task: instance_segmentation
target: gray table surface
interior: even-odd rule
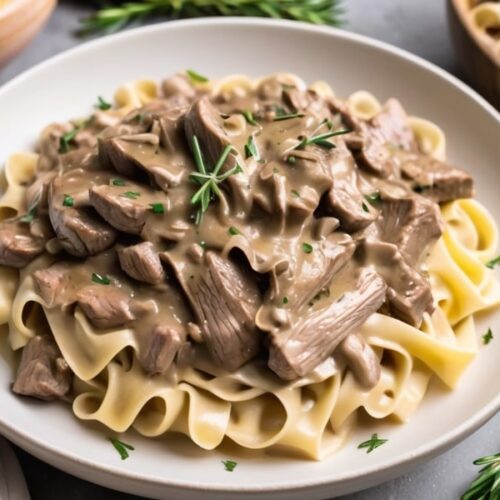
[[[383,40],[408,50],[431,61],[459,77],[463,78],[452,51],[447,31],[444,0],[346,0],[347,14],[347,29]],[[500,452],[500,413],[489,423],[453,449],[419,467],[412,472],[382,485],[342,498],[356,500],[445,500],[458,499],[478,470],[471,463],[476,457]],[[78,21],[92,10],[85,2],[66,2],[62,1],[42,33],[21,55],[0,71],[0,85],[31,66],[57,53],[83,42],[72,34],[78,25]],[[63,498],[74,500],[92,499],[97,500],[131,500],[140,498],[105,489],[68,475],[36,459],[20,449],[15,448],[26,477],[33,500],[49,500]]]

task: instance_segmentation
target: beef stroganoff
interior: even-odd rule
[[[342,446],[363,412],[375,419],[407,420],[420,404],[433,375],[452,388],[479,350],[473,314],[500,304],[500,288],[485,263],[494,258],[499,236],[491,215],[474,199],[473,179],[468,173],[446,162],[445,135],[434,123],[408,115],[394,97],[383,104],[365,90],[340,100],[325,81],[308,86],[294,74],[277,74],[255,80],[240,75],[212,81],[190,70],[161,82],[137,81],[117,90],[114,106],[99,98],[92,116],[46,127],[39,139],[36,153],[17,153],[8,160],[4,174],[4,194],[0,201],[0,323],[7,325],[11,349],[22,352],[13,387],[15,393],[47,400],[61,398],[71,403],[78,419],[99,421],[117,433],[132,428],[151,438],[169,432],[184,433],[201,448],[214,449],[226,438],[245,448],[289,450],[319,460]]]

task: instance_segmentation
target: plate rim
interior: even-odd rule
[[[440,437],[424,444],[407,453],[364,468],[356,472],[344,472],[334,478],[323,477],[312,480],[302,479],[276,483],[261,486],[253,484],[240,485],[221,483],[195,483],[125,470],[113,465],[96,463],[33,437],[0,416],[0,431],[7,438],[41,459],[69,472],[84,477],[81,469],[76,472],[70,467],[71,463],[95,472],[112,476],[115,480],[138,481],[161,486],[194,491],[207,490],[211,492],[234,492],[238,491],[247,493],[295,491],[351,481],[361,477],[375,485],[373,477],[382,471],[386,473],[382,481],[394,477],[396,469],[434,456],[453,446],[471,434],[495,415],[500,409],[500,394],[490,402],[459,425]],[[81,52],[92,50],[100,46],[158,31],[188,28],[211,25],[266,26],[310,33],[322,33],[330,36],[332,40],[340,38],[390,54],[401,60],[409,62],[444,80],[478,105],[500,126],[500,113],[480,95],[459,79],[436,65],[408,51],[370,37],[332,27],[313,25],[296,21],[258,18],[254,17],[208,17],[195,19],[169,21],[136,28],[90,41],[69,49],[35,65],[7,82],[0,87],[0,99],[12,88],[42,71]],[[67,465],[63,460],[69,461]]]

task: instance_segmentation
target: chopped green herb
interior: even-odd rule
[[[69,207],[73,207],[74,203],[74,198],[71,196],[67,194],[64,194],[63,205],[64,206]]]
[[[284,114],[276,115],[273,121],[282,121],[290,119],[299,118],[305,117],[303,113],[291,113],[289,114]]]
[[[328,149],[335,148],[335,144],[334,144],[326,140],[335,136],[346,134],[351,132],[351,130],[345,129],[341,129],[341,130],[329,132],[308,138],[307,137],[303,137],[300,142],[295,149],[300,149],[305,147],[305,146],[314,144]]]
[[[186,73],[192,82],[199,83],[205,83],[209,81],[210,80],[206,77],[193,70],[189,69],[185,71],[187,72]]]
[[[277,117],[286,116],[288,113],[283,107],[279,106],[275,106],[274,109],[276,118]]]
[[[100,273],[93,273],[91,277],[92,281],[98,284],[104,285],[108,285],[112,282],[111,281],[107,276],[99,274]]]
[[[378,434],[374,433],[369,440],[365,441],[358,445],[358,449],[361,449],[366,448],[367,450],[367,454],[370,453],[377,448],[384,444],[389,440],[385,439],[382,439],[378,438]]]
[[[165,210],[164,204],[162,203],[151,203],[150,206],[154,214],[164,214]]]
[[[80,126],[75,126],[72,130],[61,135],[59,142],[59,153],[64,154],[69,151],[71,147],[71,143],[75,140],[76,136],[80,131],[83,127],[83,125],[78,125]]]
[[[312,253],[313,249],[313,246],[310,244],[306,242],[302,243],[302,250],[307,254],[308,254]]]
[[[290,164],[295,164],[296,162],[296,157],[292,155],[291,155],[287,157],[287,162]]]
[[[417,193],[421,193],[431,188],[433,186],[429,185],[417,184],[413,186],[413,191]]]
[[[243,110],[245,111],[241,111],[241,113],[249,124],[257,126],[258,124],[252,112],[248,110]]]
[[[111,180],[111,184],[114,186],[125,186],[125,181],[123,179],[119,178],[116,178]]]
[[[462,495],[460,500],[498,500],[500,497],[500,453],[480,458],[474,461],[474,465],[478,465],[483,466],[478,473],[478,477],[474,480],[467,491]]]
[[[309,303],[309,306],[312,306],[317,302],[323,298],[327,298],[330,297],[330,289],[328,288],[324,288],[318,292]]]
[[[122,460],[129,458],[129,455],[128,450],[133,451],[134,447],[117,439],[113,438],[109,438],[110,441],[119,454]]]
[[[494,338],[491,328],[488,328],[488,329],[485,335],[484,334],[482,338],[483,340],[483,344],[486,345],[490,343]]]
[[[37,214],[38,203],[36,204],[35,204],[29,209],[28,213],[20,217],[19,221],[23,223],[30,223],[33,221]]]
[[[289,303],[289,301],[288,297],[284,296],[286,297],[283,297],[283,301],[282,301],[285,305]]]
[[[235,236],[233,235],[237,235],[241,234],[239,230],[236,227],[232,226],[228,229],[229,234]]]
[[[253,136],[249,136],[247,142],[244,147],[245,151],[246,158],[253,157],[257,160],[259,160],[260,156]]]
[[[98,101],[95,107],[101,110],[107,110],[111,108],[112,106],[110,103],[105,100],[100,96],[98,96]]]
[[[362,207],[365,212],[369,212],[369,209],[366,203],[364,202],[362,202]]]
[[[327,118],[325,118],[322,122],[322,124],[325,124],[330,131],[333,127],[333,125],[332,121]]]
[[[204,249],[207,247],[207,243],[204,241],[200,241],[199,244],[200,247]]]
[[[123,193],[122,192],[121,196],[131,199],[136,199],[140,196],[140,192],[128,191]]]
[[[229,155],[233,149],[231,145],[227,145],[212,170],[208,170],[204,162],[203,156],[196,135],[192,136],[192,150],[196,166],[198,171],[191,174],[190,179],[195,183],[201,186],[191,198],[191,204],[198,206],[195,220],[196,224],[200,224],[204,214],[208,209],[210,203],[214,197],[221,197],[221,192],[218,185],[233,175],[243,172],[242,168],[237,164],[232,168],[224,173],[220,174],[221,169],[225,163]]]
[[[376,191],[370,194],[366,195],[365,194],[365,198],[370,204],[374,205],[377,205],[381,200],[380,192]]]
[[[297,198],[301,197],[300,196],[300,193],[298,191],[294,190],[291,191],[292,197]]]
[[[144,121],[146,114],[147,113],[139,113],[132,118],[133,121],[137,121],[140,124],[142,124]]]
[[[489,261],[484,265],[490,269],[494,269],[495,266],[499,266],[500,264],[500,256],[497,257]]]
[[[222,462],[224,466],[226,471],[233,472],[237,465],[238,465],[237,462],[230,460],[224,460],[220,462]]]

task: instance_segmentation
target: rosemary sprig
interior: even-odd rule
[[[379,438],[377,433],[374,433],[369,440],[363,442],[358,445],[358,449],[361,449],[366,448],[367,455],[368,454],[372,452],[372,451],[386,443],[389,439],[383,439]]]
[[[471,484],[468,490],[462,495],[461,500],[497,500],[500,496],[500,453],[480,458],[474,461],[474,465],[485,465],[478,473],[478,476]]]
[[[192,150],[195,162],[198,172],[195,172],[190,175],[191,180],[201,186],[191,198],[191,203],[197,206],[196,220],[196,224],[200,224],[204,214],[208,209],[210,203],[214,197],[221,197],[221,192],[218,185],[233,175],[243,171],[241,167],[237,164],[232,168],[224,173],[220,174],[221,169],[225,163],[229,155],[233,149],[231,145],[227,145],[212,170],[210,172],[205,164],[199,143],[196,135],[193,135],[192,142]]]
[[[110,3],[101,0],[97,3],[102,7],[92,16],[82,21],[82,33],[103,32],[111,32],[116,31],[133,22],[152,16],[167,16],[171,18],[199,17],[204,16],[248,16],[298,20],[314,24],[323,24],[337,26],[342,25],[341,18],[343,11],[340,7],[340,0],[182,0],[153,0],[116,2],[116,6],[105,6]]]
[[[132,450],[136,449],[133,446],[123,442],[115,438],[108,438],[116,450],[119,454],[122,460],[129,458],[129,455],[128,450],[134,451]]]
[[[335,148],[334,144],[327,140],[328,139],[335,136],[346,134],[351,132],[351,130],[345,129],[340,129],[342,130],[333,131],[325,133],[310,137],[303,137],[300,142],[294,149],[301,149],[308,145],[317,145],[328,149]]]

